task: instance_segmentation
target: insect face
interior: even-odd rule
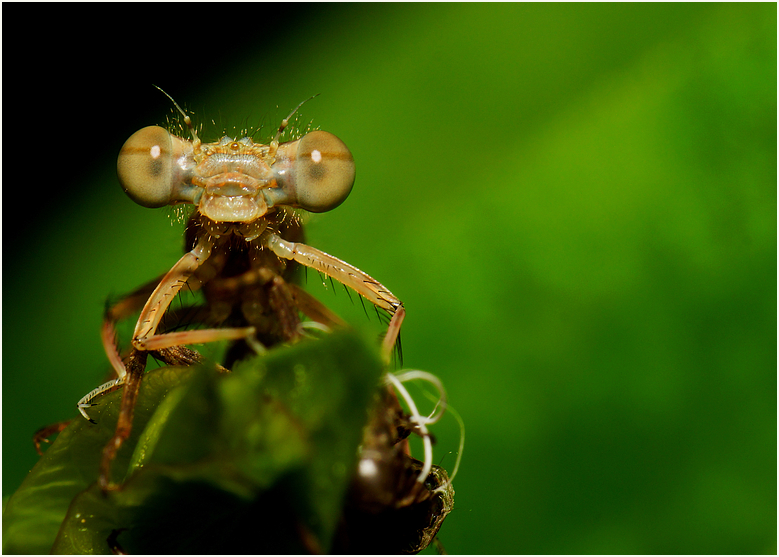
[[[148,208],[180,203],[195,203],[203,215],[215,222],[251,223],[262,217],[274,206],[292,206],[315,212],[329,211],[342,203],[351,192],[355,175],[354,160],[346,145],[334,135],[323,131],[314,131],[295,141],[277,145],[254,144],[249,137],[238,140],[226,137],[215,143],[203,144],[182,139],[157,126],[149,126],[133,134],[121,150],[117,164],[119,180],[125,192],[137,203]]]

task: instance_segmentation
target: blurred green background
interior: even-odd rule
[[[171,105],[151,84],[160,85],[204,123],[209,141],[230,127],[265,125],[263,139],[300,100],[322,93],[302,108],[302,118],[341,137],[354,153],[358,176],[352,195],[340,208],[310,220],[309,243],[365,270],[391,288],[407,305],[403,334],[405,365],[439,374],[466,425],[466,446],[456,488],[455,507],[439,536],[450,553],[776,553],[776,247],[776,4],[310,5],[207,7],[195,3],[167,15],[148,5],[126,8],[121,18],[99,6],[86,13],[61,12],[70,21],[109,21],[105,25],[59,26],[57,14],[37,36],[46,58],[6,66],[3,309],[3,495],[10,495],[36,460],[30,436],[40,426],[75,415],[75,402],[102,380],[108,368],[98,336],[104,302],[167,270],[181,254],[181,225],[172,225],[165,211],[136,207],[121,191],[115,179],[115,156],[124,140],[139,127],[164,123]],[[309,290],[358,326],[367,323],[361,307],[319,286],[309,273]],[[437,429],[437,454],[451,470],[458,431],[452,419]],[[5,8],[7,18],[32,17],[29,6]]]

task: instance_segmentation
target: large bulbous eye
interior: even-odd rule
[[[182,155],[187,143],[158,126],[148,126],[134,133],[125,143],[120,152],[117,162],[117,174],[122,187],[129,197],[142,206],[151,208],[162,207],[173,201],[181,181],[181,170],[176,161]]]
[[[323,212],[331,210],[341,204],[351,192],[355,176],[355,167],[352,154],[343,142],[334,135],[323,131],[313,131],[295,142],[280,146],[279,151],[278,164],[273,167],[279,188],[274,188],[267,192],[272,204],[287,204],[297,206],[312,212]]]

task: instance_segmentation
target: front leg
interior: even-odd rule
[[[138,309],[145,300],[133,337],[134,348],[145,353],[150,350],[156,350],[184,343],[179,335],[166,339],[167,344],[158,340],[166,335],[154,335],[167,308],[175,295],[187,281],[192,274],[208,257],[213,247],[213,238],[206,233],[197,243],[194,249],[183,256],[159,282],[152,292],[152,283],[143,286],[107,310],[101,331],[102,342],[108,358],[117,376],[113,379],[96,388],[82,398],[76,406],[86,420],[92,421],[85,410],[93,405],[93,400],[101,395],[118,389],[126,384],[127,368],[118,351],[115,340],[116,336],[115,323]],[[187,342],[196,342],[187,337]],[[130,424],[133,417],[130,410]],[[151,339],[151,346],[146,342]]]
[[[117,378],[93,391],[79,402],[79,410],[89,419],[83,409],[92,405],[91,401],[100,394],[124,386],[115,433],[104,448],[101,461],[98,482],[102,490],[115,489],[115,485],[110,483],[110,467],[118,451],[131,433],[135,407],[149,351],[160,350],[184,343],[179,333],[155,335],[163,315],[175,296],[196,270],[209,256],[213,247],[213,238],[206,233],[197,243],[192,251],[184,255],[162,279],[142,309],[133,337],[133,348],[125,364],[117,354],[113,341],[114,335],[113,318],[117,315],[109,313],[103,327],[103,341],[112,364],[117,373]]]
[[[204,234],[192,250],[184,255],[170,270],[162,279],[149,298],[142,310],[135,328],[132,343],[136,349],[145,351],[150,349],[146,344],[147,340],[154,335],[166,310],[176,295],[192,275],[209,256],[214,246],[214,241],[210,234]]]
[[[275,234],[267,234],[264,239],[264,245],[279,257],[297,262],[308,267],[315,269],[351,288],[377,306],[387,311],[392,317],[382,346],[382,350],[385,360],[389,361],[394,346],[400,331],[400,327],[405,316],[405,312],[402,302],[383,285],[366,273],[339,259],[317,249],[304,244],[286,241]]]
[[[162,318],[173,299],[194,273],[210,255],[214,245],[214,238],[208,233],[200,238],[195,247],[178,261],[162,279],[149,298],[142,310],[135,328],[132,341],[133,348],[143,351],[158,350],[180,345],[246,338],[254,333],[254,328],[250,327],[227,329],[212,329],[156,334]]]

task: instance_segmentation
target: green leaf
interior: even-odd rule
[[[220,375],[213,368],[165,368],[148,373],[142,386],[133,437],[123,447],[112,468],[115,481],[125,469],[130,473],[121,490],[103,494],[94,484],[101,451],[112,431],[101,423],[115,424],[117,392],[108,396],[97,426],[77,422],[64,431],[31,474],[9,503],[4,518],[4,551],[13,552],[106,553],[112,550],[109,540],[130,553],[278,553],[327,551],[341,513],[344,494],[352,472],[372,396],[383,368],[373,345],[353,333],[338,333],[316,342],[306,342],[240,363],[230,375]],[[54,493],[54,486],[64,481],[69,489]],[[55,511],[41,512],[55,499]],[[73,455],[78,454],[84,465],[75,466]]]
[[[34,467],[8,502],[3,514],[3,553],[48,553],[73,498],[96,480],[103,448],[114,432],[121,396],[121,390],[101,397],[98,405],[90,409],[90,416],[98,423],[92,424],[78,417],[63,431]],[[135,414],[133,433],[118,454],[113,467],[114,471],[127,469],[130,451],[154,411],[169,391],[190,374],[190,370],[185,368],[161,368],[150,372],[144,377]]]

